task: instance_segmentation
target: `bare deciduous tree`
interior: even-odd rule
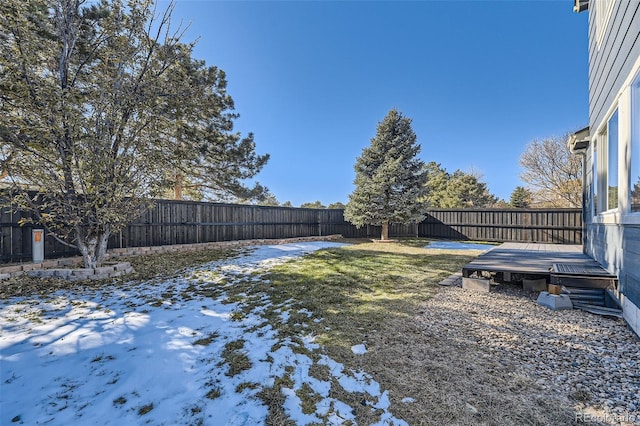
[[[580,208],[582,201],[582,167],[581,158],[570,153],[566,145],[567,135],[560,137],[552,137],[541,140],[535,140],[529,143],[520,158],[520,164],[523,169],[520,178],[529,185],[533,193],[533,205],[541,207],[551,207],[558,208],[567,207]]]

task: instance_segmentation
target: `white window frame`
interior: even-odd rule
[[[630,124],[631,128],[630,145],[630,158],[628,168],[628,192],[627,196],[628,200],[628,214],[632,218],[637,218],[640,222],[640,211],[635,212],[631,210],[631,196],[633,188],[635,184],[634,179],[636,179],[633,172],[633,163],[637,164],[638,168],[635,172],[640,175],[640,70],[638,70],[630,85],[631,95],[631,120]]]
[[[615,0],[595,0],[594,2],[596,5],[595,9],[596,33],[596,38],[598,49],[602,46],[603,40],[612,14],[613,8],[615,4]]]
[[[621,216],[620,201],[620,197],[621,189],[620,185],[621,163],[617,160],[618,172],[616,177],[618,189],[618,193],[617,201],[614,208],[608,208],[609,200],[609,170],[608,166],[609,162],[609,144],[610,138],[609,125],[610,121],[614,114],[618,114],[617,154],[618,160],[622,151],[620,143],[621,130],[619,100],[617,98],[610,108],[597,133],[596,143],[594,145],[594,156],[591,158],[595,159],[593,172],[596,173],[594,180],[594,193],[591,195],[594,200],[594,218],[594,223],[620,223]],[[597,200],[594,199],[596,194],[598,195]]]
[[[620,196],[621,188],[620,184],[621,164],[619,160],[620,146],[621,139],[620,136],[620,112],[617,106],[614,111],[607,120],[606,147],[604,154],[606,158],[603,164],[603,175],[605,179],[603,188],[603,211],[617,211],[620,207]],[[611,129],[614,118],[615,116],[615,128]],[[614,197],[611,196],[611,188],[616,188],[613,193]],[[615,143],[615,150],[612,154],[612,147]],[[615,175],[611,170],[615,168]]]
[[[624,145],[619,146],[621,159],[621,195],[622,213],[619,223],[630,225],[640,225],[640,212],[631,212],[631,162],[637,160],[632,156],[640,154],[640,120],[638,117],[640,105],[640,88],[634,90],[634,84],[640,82],[640,56],[636,61],[623,85],[620,98],[625,106],[624,125],[620,122],[622,135],[624,139]]]
[[[599,135],[592,141],[592,152],[591,159],[592,163],[591,168],[592,173],[591,192],[592,190],[591,197],[592,203],[591,210],[593,217],[597,217],[600,213],[600,207],[599,203],[600,191],[599,185],[600,185],[599,171],[600,167],[599,163],[600,159],[599,150],[600,150],[599,141],[601,136]]]

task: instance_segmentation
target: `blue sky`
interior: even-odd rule
[[[377,123],[394,107],[412,119],[424,162],[436,161],[449,171],[480,171],[492,192],[507,200],[515,187],[521,184],[519,158],[530,141],[574,131],[588,124],[588,73],[587,14],[574,14],[571,0],[433,1],[235,1],[177,0],[173,22],[191,23],[184,40],[199,39],[193,55],[227,72],[228,90],[240,115],[235,130],[254,133],[258,152],[271,154],[271,160],[257,177],[282,202],[289,200],[294,206],[317,200],[325,204],[346,201],[353,190],[354,162],[375,134]]]

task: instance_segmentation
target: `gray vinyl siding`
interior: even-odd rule
[[[622,260],[624,267],[620,274],[621,276],[620,281],[624,285],[623,292],[635,305],[640,307],[640,226],[628,226],[622,227],[623,237],[623,258]]]
[[[588,224],[587,229],[587,253],[600,263],[604,268],[618,275],[620,291],[632,302],[637,306],[640,306],[640,225],[628,225],[622,226],[618,225]]]
[[[635,61],[640,54],[640,0],[616,0],[601,44],[599,48],[596,38],[595,16],[599,2],[594,1],[590,2],[589,43],[589,121],[592,133],[600,127],[606,117],[607,112],[628,76]]]
[[[586,187],[583,192],[583,207],[586,211],[586,215],[583,216],[585,225],[593,221],[594,215],[593,183],[593,161],[592,150],[588,149],[583,164],[585,168],[585,179],[584,183]],[[594,143],[594,137],[591,135],[591,143]]]
[[[603,37],[599,47],[597,41],[596,20],[597,8],[600,2],[590,1],[589,8],[589,119],[592,143],[597,137],[597,133],[608,118],[607,115],[631,72],[634,64],[640,55],[640,0],[616,0]],[[586,240],[584,250],[610,272],[618,274],[620,291],[632,302],[640,308],[640,225],[620,224],[603,224],[593,223],[593,176],[591,152],[586,156],[586,181],[588,197],[583,207],[587,209],[586,220]],[[628,173],[625,167],[620,167],[620,173]]]

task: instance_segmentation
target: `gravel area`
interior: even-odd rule
[[[455,285],[445,287],[428,302],[420,319],[424,332],[431,335],[444,335],[461,350],[467,351],[464,357],[468,360],[469,350],[480,359],[490,359],[513,368],[520,374],[532,380],[549,398],[557,400],[559,404],[573,406],[577,416],[576,423],[621,424],[640,424],[640,340],[622,320],[604,317],[577,310],[553,311],[536,303],[538,293],[524,292],[518,284],[505,283],[492,286],[490,294],[463,289]]]

